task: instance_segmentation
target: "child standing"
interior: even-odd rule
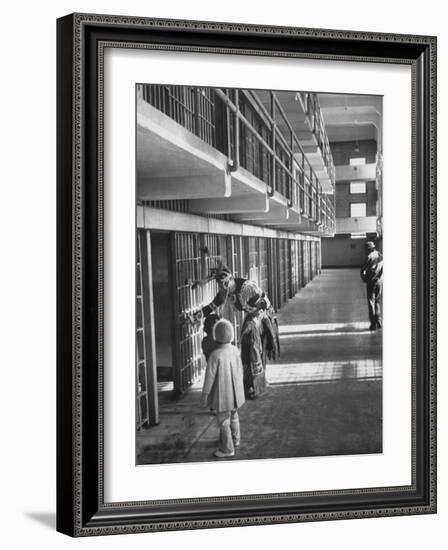
[[[240,429],[238,413],[238,409],[245,402],[243,380],[243,369],[239,351],[232,343],[234,336],[233,325],[228,321],[222,318],[214,325],[213,336],[217,346],[211,353],[207,364],[202,395],[202,404],[211,407],[216,411],[216,418],[220,431],[218,448],[214,454],[217,458],[227,458],[235,455],[235,449],[240,443]]]

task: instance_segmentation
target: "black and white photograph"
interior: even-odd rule
[[[140,83],[136,85],[136,293],[135,346],[136,384],[136,465],[371,454],[383,452],[383,398],[382,329],[387,320],[382,317],[383,272],[382,175],[382,96],[374,95],[322,93],[318,91],[242,89]]]
[[[448,204],[448,186],[440,183],[448,140],[443,121],[448,119],[448,37],[444,4],[438,0],[406,5],[380,0],[366,7],[354,0],[305,4],[286,0],[247,2],[102,0],[6,3],[2,39],[2,228],[2,504],[2,545],[5,549],[72,550],[76,545],[91,550],[221,550],[295,548],[303,549],[386,550],[397,542],[406,550],[443,549],[448,519],[448,477],[444,471],[448,450],[448,348],[447,329],[448,285],[443,283],[448,260],[443,243],[444,205]]]

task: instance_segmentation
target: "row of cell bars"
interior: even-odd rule
[[[314,186],[316,182],[310,164],[307,173],[307,178],[301,178],[300,189],[293,190],[293,163],[290,150],[285,147],[284,140],[277,137],[273,146],[274,152],[270,150],[272,138],[272,129],[257,109],[245,94],[241,93],[238,99],[238,107],[242,116],[249,123],[250,128],[239,119],[239,145],[238,158],[242,167],[290,200],[297,200],[296,195],[299,191],[300,204],[305,214],[316,220],[320,220],[323,215],[323,205],[317,203],[328,198],[319,200]],[[221,97],[213,88],[197,88],[185,86],[149,85],[141,85],[142,99],[155,107],[210,145],[232,158],[236,159],[235,150],[236,145],[234,137],[235,115],[231,114]],[[226,90],[228,97],[235,102],[235,90]],[[275,161],[275,175],[272,169]],[[311,186],[311,179],[315,182]]]
[[[266,292],[275,309],[278,309],[320,271],[320,241],[278,239],[191,233],[178,233],[172,234],[171,250],[174,299],[173,326],[174,389],[178,394],[182,393],[197,380],[204,367],[204,360],[201,348],[201,343],[203,336],[202,323],[193,316],[205,305],[212,301],[218,289],[215,281],[207,278],[219,260],[225,263],[236,277],[251,278]],[[145,336],[141,329],[146,325],[138,315],[143,315],[144,309],[140,307],[137,298],[137,394],[144,401],[144,393],[149,385],[143,374],[149,369],[143,369]],[[237,341],[238,341],[244,314],[235,311],[228,303],[220,313],[234,324]],[[140,422],[144,423],[148,406],[137,403],[140,413]],[[137,294],[145,287],[139,281],[140,267],[137,271]],[[143,266],[142,275],[149,270],[151,266]]]

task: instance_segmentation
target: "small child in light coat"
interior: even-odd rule
[[[214,408],[216,412],[216,418],[220,430],[218,448],[214,454],[217,458],[227,458],[235,455],[235,447],[240,446],[240,429],[238,409],[245,402],[243,380],[243,369],[239,350],[232,343],[234,336],[233,326],[228,320],[220,319],[214,327],[213,336],[217,346],[211,353],[207,364],[202,395],[202,405]]]

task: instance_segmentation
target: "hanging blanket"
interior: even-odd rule
[[[265,365],[261,330],[262,326],[260,318],[257,316],[253,317],[248,315],[244,321],[241,334],[241,355],[244,371],[244,385],[245,393],[247,398],[253,398],[265,392],[267,387],[265,372]]]

